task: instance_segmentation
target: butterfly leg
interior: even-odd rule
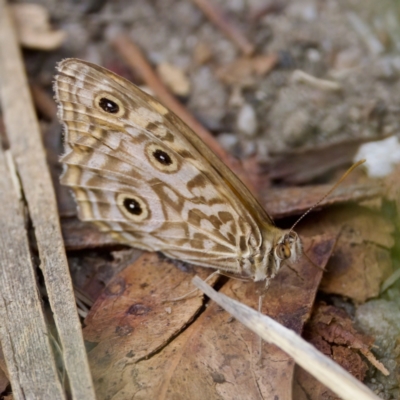
[[[258,344],[258,359],[256,363],[257,365],[262,366],[262,344],[263,344],[261,336],[258,336],[259,343]],[[262,307],[264,296],[265,295],[260,295],[259,298],[258,307],[258,311],[261,315],[262,313]],[[269,279],[268,281],[267,279],[268,283],[266,283],[266,287],[268,287],[269,283]]]
[[[304,255],[311,264],[315,267],[323,271],[324,272],[326,271],[325,268],[318,265],[311,260],[306,253],[306,252],[303,253]]]

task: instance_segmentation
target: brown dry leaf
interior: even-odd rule
[[[338,294],[350,298],[358,303],[363,303],[368,299],[378,295],[380,286],[384,279],[389,276],[392,269],[392,265],[389,252],[384,249],[379,249],[376,245],[369,246],[365,244],[359,245],[349,244],[339,239],[338,248],[327,268],[327,271],[321,284],[321,290],[327,293]]]
[[[66,37],[66,33],[60,30],[56,31],[52,30],[49,21],[49,15],[46,8],[37,4],[20,3],[22,4],[12,4],[10,6],[16,25],[18,37],[23,47],[40,50],[53,50],[61,46]]]
[[[371,337],[360,333],[356,331],[350,318],[344,310],[336,307],[327,305],[320,303],[316,308],[311,319],[306,325],[304,337],[319,350],[334,360],[354,376],[362,382],[368,369],[367,362],[360,356],[360,352],[364,354],[366,352],[373,357],[372,353],[369,350],[375,340]],[[313,377],[305,371],[299,367],[296,367],[294,388],[295,398],[313,400],[324,400],[339,399],[336,395],[321,384]]]
[[[291,399],[291,385],[294,363],[288,356],[272,345],[263,345],[263,364],[259,366],[259,342],[258,338],[213,302],[191,323],[201,309],[202,301],[198,296],[183,301],[163,304],[163,300],[181,295],[191,289],[190,280],[192,275],[180,271],[172,266],[171,262],[160,260],[155,254],[147,254],[118,275],[95,304],[86,320],[87,326],[84,331],[85,339],[93,344],[93,348],[89,353],[93,377],[99,399],[111,398],[130,399],[134,393],[136,399],[193,399],[272,398],[276,395],[281,399]],[[322,273],[304,257],[290,269],[284,267],[273,281],[264,298],[263,311],[297,332],[301,331],[304,322],[308,317]],[[263,285],[235,280],[230,280],[221,288],[224,293],[255,308],[258,307],[259,291],[263,289]],[[329,234],[305,239],[305,250],[314,263],[325,266],[337,239]],[[206,277],[210,270],[198,268],[197,272]]]
[[[252,57],[253,58],[243,57],[239,58],[229,64],[219,67],[216,72],[216,76],[223,82],[228,85],[250,86],[256,83],[255,76],[263,76],[269,73],[274,68],[278,61],[278,56],[274,53],[269,55],[263,55]]]
[[[307,332],[312,335],[316,334],[322,338],[325,341],[331,344],[341,345],[355,349],[369,349],[374,342],[373,338],[364,334],[357,332],[350,317],[345,310],[337,307],[321,303],[317,305],[310,321],[307,325]],[[365,377],[361,370],[359,373],[348,370],[361,381]]]
[[[107,352],[113,350],[112,354],[117,360],[121,357],[133,362],[149,355],[167,343],[186,323],[192,319],[202,304],[202,300],[198,295],[190,298],[186,301],[163,303],[169,299],[181,296],[193,290],[190,281],[193,275],[178,270],[170,260],[160,258],[156,253],[146,253],[122,271],[111,281],[102,294],[96,301],[85,321],[86,325],[84,332],[85,339],[99,344],[90,354],[93,359],[106,348]],[[212,271],[199,268],[196,272],[205,279]],[[98,366],[104,367],[104,363],[96,363],[93,368],[98,372]],[[133,339],[135,343],[135,355],[131,353]]]
[[[392,263],[389,250],[394,244],[392,233],[394,229],[393,223],[376,212],[360,206],[352,206],[348,205],[329,210],[321,215],[318,221],[316,216],[313,220],[321,226],[321,231],[340,229],[340,234],[335,251],[329,262],[319,290],[329,293],[338,294],[350,298],[359,303],[363,303],[369,298],[378,296],[381,283],[392,273]]]
[[[333,187],[330,183],[326,185],[310,186],[303,187],[275,188],[267,188],[261,196],[265,208],[273,218],[279,218],[287,217],[293,215],[301,215],[314,205]],[[363,184],[341,185],[330,195],[319,204],[319,207],[325,207],[329,205],[341,204],[351,202],[357,202],[371,199],[375,199],[381,196],[384,192],[384,187],[376,184]]]
[[[76,295],[86,304],[91,306],[100,295],[106,286],[111,282],[113,278],[125,268],[135,262],[143,253],[141,250],[132,248],[121,250],[116,250],[111,252],[93,251],[87,250],[83,252],[76,252],[68,254],[68,261],[71,274]]]
[[[299,400],[343,400],[339,397],[329,389],[319,383],[319,381],[302,369],[296,365],[295,372],[293,391],[294,399]]]
[[[357,138],[356,139],[346,140],[336,143],[330,143],[326,145],[321,145],[301,148],[288,151],[282,154],[271,154],[271,159],[267,162],[260,163],[260,170],[262,175],[268,172],[270,179],[294,185],[308,183],[314,179],[323,175],[340,167],[351,165],[358,150],[361,145],[375,139]],[[346,180],[353,179],[361,169],[356,169]]]

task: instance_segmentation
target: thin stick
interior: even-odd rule
[[[327,198],[341,183],[353,170],[366,161],[367,160],[363,159],[352,165],[343,175],[331,189],[318,201],[301,216],[293,225],[290,229],[289,233],[293,230],[298,223],[307,215]]]
[[[225,35],[235,43],[237,47],[241,50],[244,55],[249,56],[254,52],[254,45],[243,35],[241,31],[232,24],[227,17],[223,15],[223,14],[219,8],[212,4],[207,0],[192,0],[214,24],[218,28],[225,33]]]
[[[259,351],[259,357],[257,362],[261,367],[262,363],[262,347],[263,341],[262,343],[262,338],[259,334],[258,337],[259,341],[258,345]],[[259,296],[258,307],[258,312],[261,316],[262,314],[262,307],[264,296],[262,295]]]

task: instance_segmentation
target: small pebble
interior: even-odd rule
[[[248,103],[243,105],[239,112],[237,116],[237,127],[240,132],[245,134],[249,136],[253,136],[257,133],[258,125],[257,117],[254,108]]]

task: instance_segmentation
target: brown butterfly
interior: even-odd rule
[[[301,242],[294,230],[282,230],[276,227],[264,209],[241,181],[203,142],[183,121],[153,98],[125,79],[99,66],[75,59],[66,59],[58,64],[58,74],[54,85],[58,104],[58,114],[65,127],[65,152],[61,160],[66,166],[60,182],[72,188],[79,207],[79,216],[82,220],[94,222],[102,231],[106,231],[122,242],[145,250],[160,251],[169,257],[256,281],[266,280],[267,284],[278,272],[283,261],[294,262],[301,253]]]

